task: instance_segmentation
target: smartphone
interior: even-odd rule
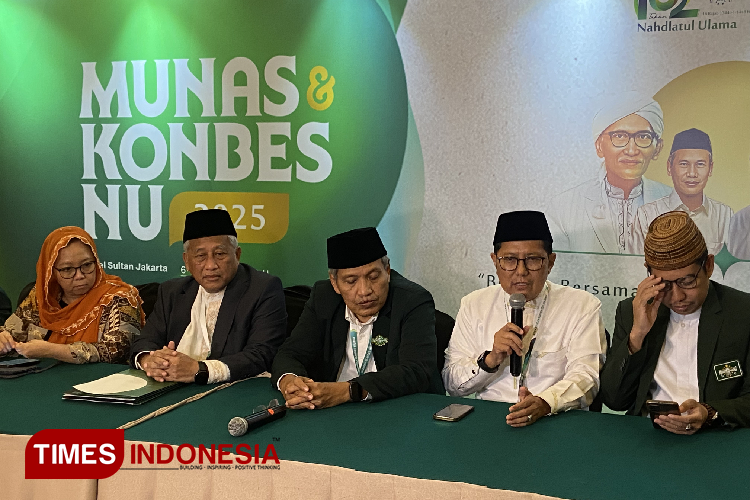
[[[20,367],[25,366],[29,366],[37,364],[40,362],[38,359],[28,358],[17,358],[13,359],[4,360],[0,361],[0,366],[15,366]]]
[[[450,404],[433,415],[433,419],[454,422],[460,420],[475,409],[473,406],[462,404]]]
[[[649,400],[646,403],[653,426],[658,429],[662,428],[656,423],[654,421],[658,416],[671,414],[676,415],[680,415],[679,405],[673,401]]]

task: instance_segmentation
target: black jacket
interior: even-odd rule
[[[374,401],[397,397],[418,392],[434,392],[444,394],[436,362],[435,308],[431,293],[392,270],[387,299],[373,326],[372,337],[382,336],[389,339],[384,346],[372,345],[372,353],[378,372],[366,373],[356,379],[365,390],[372,395]],[[345,317],[345,305],[342,297],[337,294],[328,280],[316,282],[297,325],[279,350],[273,364],[271,382],[275,388],[280,376],[287,373],[310,377],[317,382],[335,382],[345,354],[349,324]]]
[[[750,365],[750,294],[745,293],[714,282],[710,282],[708,295],[702,307],[699,321],[697,355],[699,391],[699,401],[711,405],[730,426],[750,427],[750,377],[747,372]],[[633,324],[632,297],[621,302],[617,308],[613,344],[602,371],[600,393],[603,403],[613,410],[626,410],[629,415],[643,415],[645,401],[650,398],[650,389],[656,367],[665,339],[671,311],[664,305],[660,306],[655,323],[645,338],[641,350],[631,356],[628,349],[628,337]],[[724,364],[737,360],[743,375],[724,379],[718,372]]]
[[[254,376],[270,369],[274,355],[284,339],[286,331],[286,311],[282,285],[279,278],[257,270],[245,264],[240,264],[235,276],[227,286],[221,305],[212,340],[210,359],[220,360],[230,368],[231,380]],[[133,342],[131,349],[131,366],[137,353],[160,349],[173,340],[177,346],[191,320],[191,310],[200,286],[193,277],[186,277],[166,281],[160,285],[155,306],[145,326]]]

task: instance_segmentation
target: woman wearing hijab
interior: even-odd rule
[[[100,265],[94,241],[86,231],[78,227],[68,226],[53,231],[44,242],[37,265],[37,277],[35,286],[0,330],[0,354],[14,350],[28,358],[51,358],[75,364],[99,362],[119,363],[127,360],[133,335],[137,334],[145,322],[141,306],[142,302],[135,287],[126,284],[119,277],[105,274]]]

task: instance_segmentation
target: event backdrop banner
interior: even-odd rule
[[[104,269],[134,284],[165,280],[185,274],[181,254],[185,214],[198,209],[219,208],[229,210],[236,228],[244,262],[282,277],[285,284],[308,283],[326,276],[325,237],[351,228],[379,225],[392,198],[404,163],[409,117],[406,82],[388,2],[293,1],[271,2],[261,0],[125,2],[0,0],[0,163],[3,172],[0,187],[0,285],[15,293],[32,279],[42,239],[54,228],[71,224],[85,228],[96,240]]]
[[[543,210],[551,225],[557,257],[550,280],[587,290],[602,301],[606,327],[613,332],[616,303],[632,295],[645,275],[642,238],[651,219],[673,208],[688,211],[704,235],[717,263],[711,278],[750,292],[750,137],[750,3],[746,0],[544,0],[513,2],[465,2],[410,0],[397,33],[409,87],[409,96],[424,153],[425,189],[421,229],[406,273],[434,292],[437,306],[454,314],[463,295],[497,282],[490,256],[496,220],[501,212],[524,209]]]
[[[355,227],[377,225],[396,267],[434,293],[438,308],[455,315],[462,295],[497,282],[489,256],[497,215],[508,210],[542,209],[550,220],[558,256],[550,279],[591,292],[602,301],[606,327],[612,331],[616,304],[632,294],[645,275],[640,234],[654,216],[673,208],[689,210],[717,259],[712,279],[750,291],[750,68],[750,0],[531,0],[520,2],[460,2],[441,0],[367,0],[94,2],[88,1],[0,0],[0,163],[3,175],[0,187],[0,284],[13,293],[33,279],[34,266],[43,237],[59,225],[80,225],[95,235],[106,270],[132,283],[159,281],[183,275],[180,238],[185,212],[222,206],[232,214],[243,250],[242,260],[281,277],[287,286],[325,278],[325,237]],[[693,128],[703,132],[711,143],[710,157],[693,131],[682,145],[674,137]]]

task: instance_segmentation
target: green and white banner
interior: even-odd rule
[[[606,327],[612,332],[616,303],[632,294],[646,274],[641,246],[629,244],[630,225],[645,204],[649,217],[685,203],[685,195],[702,192],[705,201],[689,208],[717,261],[712,279],[750,292],[750,184],[750,3],[746,0],[529,0],[513,2],[465,2],[410,0],[397,34],[409,86],[409,96],[424,153],[425,188],[422,224],[414,251],[419,257],[404,270],[434,293],[438,307],[455,314],[461,297],[474,290],[497,282],[490,255],[497,216],[504,211],[527,209],[543,210],[552,223],[558,257],[549,279],[585,290],[602,300]],[[630,201],[628,221],[607,198],[604,176],[609,170],[592,137],[593,120],[601,108],[617,104],[632,92],[654,98],[663,111],[662,146],[632,150],[643,182]],[[694,128],[704,131],[711,139],[713,167],[694,170],[677,161],[670,170],[667,160],[676,134]]]
[[[181,241],[185,214],[193,210],[218,207],[231,212],[243,251],[242,260],[281,277],[285,284],[309,283],[326,276],[325,240],[328,236],[356,227],[379,225],[393,197],[405,160],[409,114],[404,70],[394,30],[405,2],[347,1],[107,1],[0,0],[0,165],[3,171],[0,186],[0,285],[14,293],[34,278],[34,267],[43,238],[56,227],[78,224],[95,237],[105,270],[135,284],[169,279],[183,274]],[[420,170],[422,156],[412,157]]]
[[[497,215],[508,210],[539,209],[555,221],[557,261],[550,279],[587,290],[602,300],[607,327],[611,329],[616,303],[630,295],[645,275],[642,254],[626,242],[630,228],[621,227],[604,197],[590,204],[590,185],[602,187],[606,168],[591,133],[594,117],[603,106],[630,91],[655,98],[663,111],[662,144],[641,166],[644,191],[680,202],[685,191],[700,189],[708,201],[694,210],[717,257],[713,279],[750,291],[750,79],[750,0],[644,0],[477,2],[422,0],[175,1],[88,1],[0,0],[0,214],[0,284],[13,295],[32,279],[41,241],[55,227],[77,224],[95,235],[107,271],[135,284],[169,279],[183,274],[180,238],[185,213],[199,208],[227,208],[236,224],[245,262],[280,276],[287,286],[326,277],[325,237],[355,227],[378,226],[395,267],[433,292],[438,308],[455,315],[461,296],[496,281],[489,256]],[[708,133],[712,144],[712,168],[698,180],[684,179],[667,162],[675,135],[693,127]],[[646,202],[645,195],[633,204],[631,219]],[[721,216],[709,216],[709,206],[720,207]]]

